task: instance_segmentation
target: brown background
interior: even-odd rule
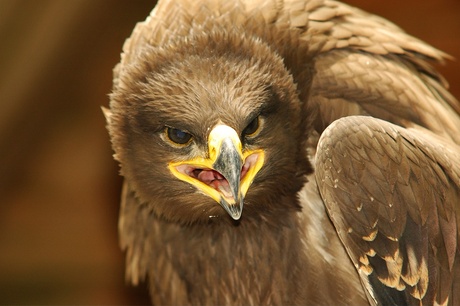
[[[117,217],[121,179],[117,176],[117,166],[112,159],[110,146],[100,105],[108,105],[107,95],[110,91],[113,66],[117,63],[124,39],[128,37],[136,22],[144,19],[154,5],[154,1],[138,0],[121,1],[107,0],[0,0],[0,259],[0,304],[139,304],[147,302],[145,289],[124,286],[123,255],[117,245]],[[410,33],[460,59],[460,0],[350,0],[349,3],[383,16],[395,22]],[[460,97],[460,64],[455,61],[439,68],[449,81],[454,95]]]

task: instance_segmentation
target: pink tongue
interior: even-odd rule
[[[197,179],[219,191],[227,198],[231,198],[232,196],[231,192],[230,187],[227,181],[219,172],[212,170],[200,170],[200,171],[197,175]]]
[[[209,185],[212,181],[217,180],[224,180],[224,178],[219,172],[212,170],[203,170],[198,174],[197,178],[201,181]]]

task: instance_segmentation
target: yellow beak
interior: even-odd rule
[[[213,128],[208,137],[208,157],[204,158],[200,157],[189,160],[169,163],[169,168],[173,175],[182,180],[191,184],[204,193],[212,198],[222,206],[232,218],[236,220],[240,219],[242,213],[244,198],[258,171],[262,168],[264,161],[264,150],[248,150],[242,153],[242,144],[235,130],[228,126],[224,125],[218,125]]]

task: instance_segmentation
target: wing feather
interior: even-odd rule
[[[320,192],[341,239],[355,264],[370,277],[376,277],[385,287],[390,297],[392,290],[406,289],[406,298],[415,303],[420,300],[423,304],[446,303],[451,293],[456,261],[459,255],[459,231],[458,227],[460,195],[460,166],[453,161],[460,161],[460,147],[426,131],[427,136],[418,130],[405,129],[382,120],[369,117],[352,116],[338,120],[329,126],[320,138],[316,158],[316,174]],[[375,153],[393,151],[392,155],[401,158],[371,158]],[[376,150],[376,146],[386,147],[384,151]],[[356,151],[361,152],[358,157],[354,155]]]
[[[148,263],[142,260],[142,258],[146,258],[144,253],[146,252],[145,244],[143,242],[148,235],[144,231],[146,227],[139,226],[146,223],[147,214],[141,213],[144,210],[139,210],[139,201],[136,197],[134,192],[126,181],[123,184],[119,222],[120,245],[123,250],[126,250],[126,277],[132,284],[136,285],[145,280],[147,271]]]

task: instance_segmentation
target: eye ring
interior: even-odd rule
[[[249,123],[244,129],[242,133],[242,136],[245,137],[252,137],[256,135],[260,131],[261,121],[260,116],[256,116],[256,117],[249,122]]]
[[[185,131],[175,128],[169,127],[165,127],[164,134],[167,140],[176,145],[184,146],[188,144],[191,140],[193,136],[189,133]]]

